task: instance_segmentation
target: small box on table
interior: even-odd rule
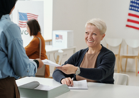
[[[73,43],[74,39],[73,32],[72,30],[54,30],[53,32],[52,41],[52,45],[53,47],[62,48],[68,48],[74,46]]]

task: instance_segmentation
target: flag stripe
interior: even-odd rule
[[[21,21],[19,20],[20,23],[26,23],[28,21]]]
[[[139,21],[139,18],[128,16],[128,19],[135,20],[135,21]]]
[[[130,25],[126,25],[126,27],[134,28],[135,29],[139,30],[139,28],[137,27],[132,26]]]
[[[128,22],[130,22],[134,23],[139,24],[139,21],[131,20],[132,19],[127,19]]]
[[[135,27],[139,27],[139,25],[135,23],[129,22],[127,22],[127,25],[130,25]]]
[[[38,15],[33,14],[29,13],[27,13],[28,20],[35,19],[37,20],[38,16]]]
[[[139,15],[134,14],[130,13],[127,15],[130,16],[134,17],[139,18]]]

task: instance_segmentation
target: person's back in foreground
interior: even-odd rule
[[[23,42],[21,36],[21,32],[19,27],[11,21],[9,16],[12,12],[15,6],[15,4],[17,0],[0,0],[0,98],[20,98],[20,95],[17,86],[15,82],[15,79],[18,79],[25,76],[34,76],[37,70],[37,68],[41,68],[43,66],[43,62],[40,59],[34,60],[31,61],[27,56],[23,47]]]

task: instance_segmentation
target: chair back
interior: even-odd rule
[[[115,47],[119,46],[118,53],[115,54],[121,55],[120,54],[121,47],[122,41],[122,39],[118,38],[105,38],[105,40],[107,44],[107,49],[109,45],[110,46]]]
[[[139,39],[125,39],[125,41],[127,45],[127,55],[128,53],[128,47],[134,48],[138,48],[139,46]],[[138,54],[139,56],[139,52],[138,50]]]
[[[139,39],[125,39],[126,44],[132,48],[138,48],[139,46]]]
[[[122,42],[122,39],[118,38],[105,38],[106,43],[110,46],[115,47],[119,46]],[[107,48],[108,48],[108,47],[107,46]]]
[[[127,74],[115,73],[114,74],[114,84],[117,85],[128,85],[129,83],[129,76]]]

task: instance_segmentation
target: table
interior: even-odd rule
[[[68,92],[57,97],[55,98],[138,98],[139,96],[139,87],[131,86],[115,85],[110,84],[96,83],[88,83],[88,88],[89,86],[88,90],[82,90],[84,91],[79,90],[73,91]]]
[[[96,83],[88,82],[88,90],[72,90],[69,92],[68,92],[56,97],[57,98],[139,98],[139,87],[135,86],[130,86],[118,85],[108,84],[100,83]],[[46,85],[55,86],[61,85],[61,84],[52,79],[45,78],[31,77],[27,77],[22,79],[16,80],[17,85],[21,85],[21,82],[27,83],[33,81],[37,80],[38,81],[42,84]]]

